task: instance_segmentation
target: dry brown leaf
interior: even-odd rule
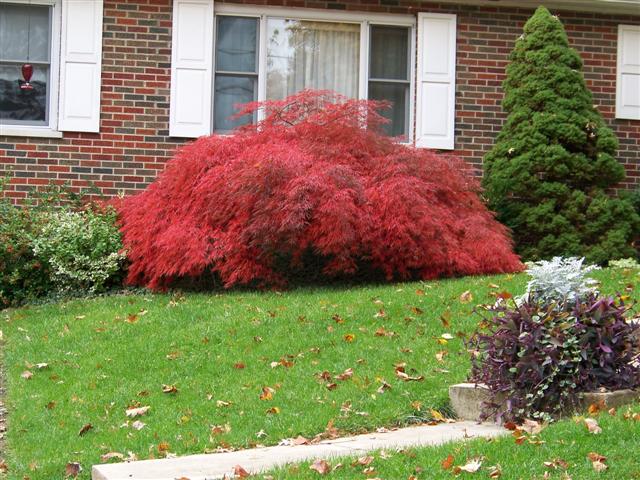
[[[237,465],[233,467],[234,476],[237,478],[247,478],[251,475],[242,467],[243,466]]]
[[[525,419],[523,423],[520,427],[521,430],[530,434],[535,435],[539,433],[543,430],[544,426],[538,422],[530,419]]]
[[[247,366],[245,364],[241,362],[238,362],[234,364],[234,368],[237,369],[243,369]]]
[[[100,458],[102,462],[107,462],[113,459],[124,460],[125,457],[124,454],[117,452],[108,452],[110,453],[102,454]]]
[[[300,435],[299,436],[292,440],[291,444],[294,445],[307,445],[311,442],[308,439]]]
[[[315,471],[321,475],[325,475],[329,473],[331,470],[331,466],[323,459],[316,459],[309,468]]]
[[[9,469],[8,466],[4,460],[0,460],[0,473],[7,473]]]
[[[355,341],[355,334],[349,333],[347,334],[345,334],[344,337],[343,337],[346,342],[351,343],[354,341]]]
[[[488,473],[489,478],[493,479],[500,478],[502,474],[502,471],[500,465],[496,465],[494,466],[488,467],[489,469],[489,475]]]
[[[28,380],[32,378],[33,377],[33,373],[31,371],[27,370],[21,373],[20,377],[26,380]]]
[[[266,401],[269,400],[273,399],[273,394],[275,393],[275,389],[272,388],[268,386],[262,387],[262,391],[260,395],[260,400]]]
[[[169,385],[163,384],[162,387],[162,392],[166,394],[174,394],[178,392],[178,390],[176,386],[174,385]]]
[[[374,458],[373,456],[362,456],[364,457],[359,457],[357,460],[352,463],[352,466],[358,466],[356,465],[366,466],[370,465],[373,462]]]
[[[158,448],[157,446],[159,452],[165,452],[169,451],[170,447],[169,443],[167,442],[162,442],[158,444]]]
[[[343,373],[336,376],[335,379],[343,381],[349,379],[353,376],[354,372],[352,368],[347,368]]]
[[[326,388],[331,391],[336,389],[338,385],[335,383],[328,383],[327,385],[326,383]]]
[[[132,418],[139,416],[145,415],[149,410],[152,407],[148,406],[144,406],[142,407],[136,407],[130,408],[125,411],[126,416]]]
[[[78,434],[80,436],[82,436],[86,434],[87,432],[93,428],[92,424],[88,423],[81,428]]]
[[[449,454],[441,463],[441,465],[444,470],[448,470],[452,468],[455,459],[453,455]]]
[[[599,425],[596,419],[592,418],[586,418],[588,419],[584,419],[584,423],[586,426],[589,432],[590,433],[594,434],[598,434],[602,433],[602,429]]]
[[[602,472],[608,468],[605,462],[607,458],[606,457],[595,452],[591,452],[586,456],[592,463],[593,468],[597,472]]]
[[[377,389],[377,393],[382,394],[387,390],[388,390],[392,388],[391,385],[384,380],[381,380],[381,384],[379,388]]]
[[[265,412],[269,415],[275,415],[280,413],[280,411],[279,407],[271,407]]]
[[[459,299],[461,303],[468,303],[472,301],[473,300],[473,296],[471,292],[468,290],[467,290],[460,295]]]
[[[65,477],[71,477],[76,478],[82,470],[82,466],[77,462],[70,462],[66,464],[65,471]]]

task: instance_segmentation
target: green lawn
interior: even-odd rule
[[[366,466],[357,463],[357,458],[333,460],[328,463],[333,469],[340,462],[340,467],[325,477],[332,480],[347,479],[365,479],[369,476],[389,480],[406,480],[412,475],[421,480],[444,479],[455,479],[454,466],[462,466],[475,459],[481,459],[481,468],[474,474],[462,473],[459,478],[470,478],[487,479],[496,466],[501,472],[500,480],[532,480],[536,479],[575,480],[605,479],[626,480],[640,479],[640,459],[638,455],[640,432],[640,419],[634,419],[633,414],[640,412],[640,405],[619,408],[614,417],[605,412],[596,418],[603,431],[598,436],[588,432],[581,418],[567,420],[548,426],[536,438],[517,445],[512,435],[494,440],[472,440],[445,445],[435,448],[410,449],[398,452],[391,451],[372,453],[373,461]],[[318,473],[309,469],[311,461],[304,464],[285,467],[254,478],[259,479],[271,477],[275,480],[319,479]],[[598,473],[587,456],[592,452],[605,456],[606,471]],[[442,464],[450,455],[454,458],[451,468],[445,470]],[[365,468],[374,469],[366,475]]]
[[[214,294],[112,296],[2,312],[3,350],[9,411],[6,460],[10,478],[50,479],[63,477],[66,462],[79,461],[85,469],[79,478],[89,478],[90,467],[108,452],[134,453],[140,459],[162,456],[166,451],[177,454],[198,453],[219,448],[274,444],[286,437],[318,435],[331,422],[344,434],[428,420],[432,408],[447,411],[447,385],[466,379],[469,364],[461,336],[472,331],[480,318],[472,314],[473,305],[492,301],[491,292],[521,293],[527,277],[519,275],[375,286],[303,289],[280,293],[231,292]],[[596,272],[606,292],[621,291],[638,279],[615,270]],[[424,381],[405,382],[395,377],[395,364],[404,363],[410,376],[424,375]],[[335,376],[352,367],[354,376],[345,380],[324,380],[318,377],[324,370]],[[134,406],[151,406],[145,416],[128,419],[124,410]],[[175,385],[178,393],[162,393],[163,385]],[[392,387],[381,394],[377,392],[384,379]],[[271,399],[260,400],[265,387],[272,389]],[[463,302],[459,296],[469,290],[473,301]],[[133,427],[135,419],[146,424],[139,430]],[[453,336],[445,345],[441,335],[447,333]],[[80,436],[81,429],[89,423],[93,427]],[[26,370],[34,375],[28,380],[21,376]],[[441,362],[437,353],[446,352]]]

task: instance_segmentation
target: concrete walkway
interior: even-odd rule
[[[430,446],[471,437],[496,437],[510,432],[493,424],[481,424],[466,421],[455,423],[413,427],[382,433],[375,433],[324,441],[314,445],[280,446],[244,450],[227,453],[194,455],[171,459],[149,460],[126,463],[107,464],[93,466],[92,473],[92,480],[173,480],[184,477],[190,480],[208,480],[221,479],[226,475],[233,479],[233,466],[240,465],[251,474],[263,472],[280,465],[322,458],[326,459],[343,456],[361,456],[367,452],[382,449],[396,449],[414,446]]]

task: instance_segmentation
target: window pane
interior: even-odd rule
[[[351,98],[358,98],[359,75],[360,25],[354,24],[302,21],[269,18],[267,22],[267,99],[280,99],[306,88],[332,90]]]
[[[391,121],[384,126],[385,132],[391,136],[407,136],[408,112],[408,100],[409,84],[393,83],[369,82],[369,98],[373,100],[385,100],[391,103],[391,109],[383,109],[380,113]]]
[[[256,98],[256,78],[250,77],[223,75],[216,75],[215,82],[214,115],[214,127],[215,131],[223,132],[232,130],[239,126],[252,123],[252,117],[248,115],[238,118],[229,118],[237,113],[236,105],[254,101]]]
[[[408,57],[409,33],[409,29],[405,27],[371,26],[370,54],[370,78],[404,80],[408,80],[409,76]]]
[[[49,7],[45,6],[17,5],[0,3],[0,59],[40,62],[49,62],[49,41],[50,37],[49,26]]]
[[[217,23],[216,60],[216,70],[220,71],[239,72],[256,72],[257,31],[257,19],[251,18],[219,16]]]
[[[44,124],[47,119],[46,113],[47,107],[47,86],[49,75],[49,66],[34,65],[34,71],[31,81],[33,90],[21,90],[19,86],[23,83],[21,69],[21,65],[14,65],[0,64],[0,123],[13,123]]]

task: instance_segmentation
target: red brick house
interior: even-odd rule
[[[490,0],[171,0],[0,0],[0,172],[13,171],[12,190],[7,193],[18,200],[34,187],[52,181],[67,181],[79,188],[93,183],[108,195],[136,192],[152,181],[176,147],[193,138],[213,132],[225,132],[254,118],[229,119],[234,104],[256,99],[279,98],[303,88],[329,88],[353,97],[392,100],[389,133],[403,136],[418,146],[454,151],[478,168],[505,118],[500,106],[502,81],[509,54],[526,21],[540,1]],[[620,140],[619,158],[629,171],[625,186],[640,186],[640,0],[549,0],[546,5],[561,17],[573,46],[582,54],[588,84],[602,113]],[[31,88],[25,85],[24,64],[32,65]]]

